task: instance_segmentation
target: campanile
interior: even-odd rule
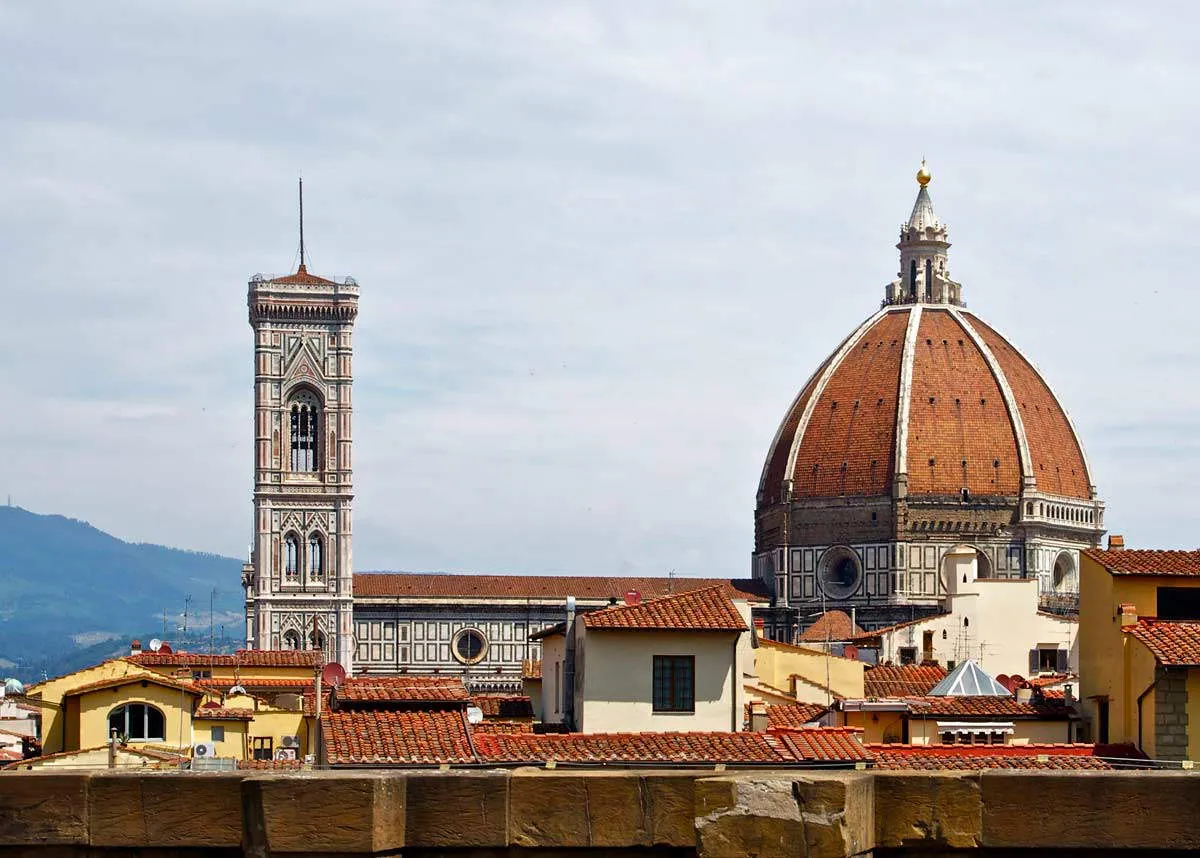
[[[303,201],[301,185],[300,262],[295,273],[279,277],[254,276],[248,283],[249,322],[254,334],[254,522],[251,555],[244,572],[247,647],[263,649],[319,649],[351,671],[353,667],[352,462],[352,350],[360,286],[350,277],[337,281],[312,274],[307,269],[303,235]]]

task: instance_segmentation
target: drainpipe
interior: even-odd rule
[[[564,693],[563,708],[564,720],[570,730],[575,730],[576,726],[574,718],[575,714],[575,636],[576,600],[574,596],[568,595],[566,601],[566,630],[564,646],[564,654],[563,679]]]
[[[1143,710],[1142,705],[1145,698],[1155,689],[1157,682],[1156,677],[1143,692],[1137,697],[1137,724],[1138,728],[1137,737],[1137,746],[1144,754],[1145,751],[1142,745]]]

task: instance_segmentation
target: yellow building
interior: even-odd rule
[[[760,638],[753,652],[754,676],[746,685],[747,695],[771,703],[785,702],[774,698],[782,691],[789,701],[829,705],[838,698],[860,698],[864,696],[864,676],[867,665],[863,662],[835,655],[818,648],[793,645]]]
[[[27,689],[27,699],[41,709],[43,754],[61,765],[64,755],[106,750],[114,733],[124,749],[264,762],[302,760],[315,750],[315,674],[322,660],[319,651],[240,651],[231,655],[161,652],[143,653],[136,647],[130,655],[40,683]]]
[[[1189,731],[1189,724],[1200,724],[1200,551],[1126,550],[1122,537],[1112,536],[1107,550],[1092,549],[1081,556],[1080,608],[1081,698],[1091,725],[1091,736],[1097,743],[1133,744],[1153,760],[1200,760],[1200,729]]]

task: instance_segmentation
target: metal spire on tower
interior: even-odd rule
[[[304,230],[303,191],[303,180],[301,175],[299,180],[299,225],[300,249],[299,272],[306,272],[305,257]]]

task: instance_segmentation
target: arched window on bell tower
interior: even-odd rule
[[[320,534],[314,533],[309,536],[308,545],[307,569],[309,580],[324,580],[323,549],[323,542]]]
[[[910,260],[909,285],[909,297],[915,299],[917,296],[917,265],[916,260]]]
[[[290,580],[297,580],[299,573],[300,545],[299,540],[295,534],[289,533],[284,540],[284,571],[285,579]]]
[[[289,408],[290,428],[290,469],[294,472],[315,472],[319,469],[318,446],[320,415],[320,405],[315,395],[308,391],[300,391],[292,397]]]
[[[932,259],[927,259],[925,263],[925,300],[930,303],[933,299],[933,292]]]

